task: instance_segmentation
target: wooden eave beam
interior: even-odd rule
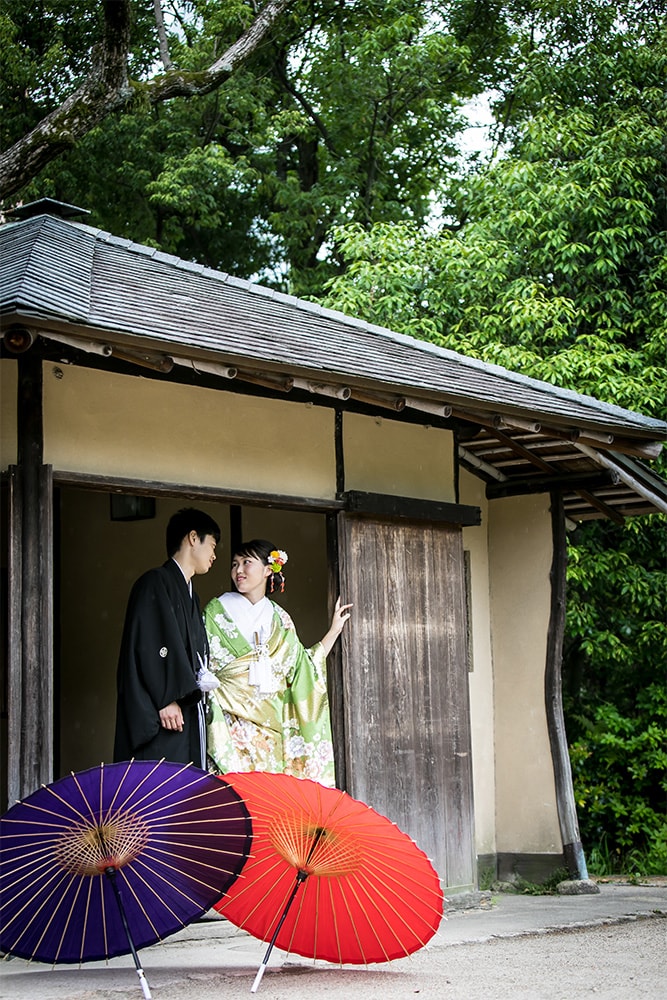
[[[539,418],[470,409],[461,403],[452,403],[444,399],[436,402],[348,385],[322,385],[318,377],[306,375],[286,375],[278,370],[237,368],[238,361],[220,362],[177,356],[177,345],[169,345],[164,352],[157,349],[155,342],[137,337],[131,339],[111,332],[95,331],[60,321],[44,321],[32,317],[25,325],[22,317],[16,316],[16,322],[24,325],[31,335],[40,335],[82,350],[116,358],[167,375],[176,364],[192,368],[196,371],[229,379],[236,377],[241,381],[283,393],[308,385],[308,391],[323,395],[337,396],[343,400],[351,398],[368,405],[396,412],[409,408],[432,414],[443,419],[455,418],[482,427],[499,440],[513,442],[511,447],[518,454],[519,441],[504,434],[505,430],[523,431],[530,435],[540,435],[540,443],[535,442],[535,447],[545,447],[545,438],[553,438],[597,448],[612,448],[620,453],[650,459],[658,457],[664,445],[659,441],[636,440],[627,436],[620,438],[611,433],[577,428],[559,428],[541,423]],[[99,334],[99,340],[91,340],[91,335]],[[12,317],[8,316],[4,319],[11,323]],[[534,450],[525,452],[534,456]]]
[[[545,475],[508,479],[503,482],[497,482],[486,484],[486,495],[489,500],[504,497],[549,492],[556,490],[563,491],[589,491],[613,485],[614,479],[610,472],[604,472],[597,473],[580,473]]]
[[[286,393],[290,391],[294,386],[294,381],[293,377],[270,373],[266,371],[246,371],[239,368],[236,373],[236,378],[240,381]]]
[[[663,446],[661,441],[636,441],[627,437],[619,437],[610,433],[604,434],[578,429],[566,431],[555,428],[542,426],[542,433],[552,437],[595,448],[612,449],[624,454],[651,459],[659,457]]]
[[[496,430],[498,439],[535,466],[549,475],[557,474],[553,468],[539,456],[534,455],[525,447],[500,431]],[[610,519],[618,523],[624,523],[624,518],[611,508],[600,500],[587,490],[577,489],[579,496]]]
[[[548,475],[557,475],[556,471],[545,461],[539,456],[535,455],[527,448],[498,429],[495,433],[498,439],[510,450]]]
[[[479,507],[442,501],[437,501],[351,490],[343,492],[342,497],[347,512],[377,516],[394,517],[401,517],[413,520],[450,523],[465,526],[478,526],[481,522],[481,511]]]
[[[351,385],[351,398],[365,404],[391,410],[396,412],[400,412],[406,407],[406,398],[399,395],[383,394],[356,388]]]
[[[578,490],[579,495],[590,504],[590,506],[594,507],[615,523],[624,524],[624,517],[614,509],[586,490]]]
[[[459,405],[451,405],[451,416],[477,423],[491,432],[515,429],[572,442],[578,442],[595,447],[612,448],[621,453],[651,459],[659,456],[663,446],[659,441],[640,441],[625,437],[617,437],[613,433],[589,430],[580,428],[562,429],[541,423],[538,418],[532,419],[523,417],[490,412],[484,412],[468,409]]]

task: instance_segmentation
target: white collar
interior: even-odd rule
[[[255,645],[255,634],[258,634],[260,642],[266,642],[271,632],[273,613],[273,607],[268,598],[264,597],[254,605],[239,592],[225,592],[219,599],[225,610],[232,619],[241,633],[251,645]]]
[[[171,559],[177,566],[181,572],[188,588],[190,596],[192,597],[192,579],[188,579],[182,567],[178,561],[172,556]]]

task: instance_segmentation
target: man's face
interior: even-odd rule
[[[216,558],[216,541],[213,535],[207,534],[202,542],[196,532],[192,532],[191,537],[192,547],[191,551],[195,575],[207,574]]]

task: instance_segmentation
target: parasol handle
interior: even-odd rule
[[[269,944],[250,991],[252,993],[256,992],[268,963],[270,955],[286,917],[299,888],[308,876],[308,872],[300,870],[297,873],[295,885],[288,900]]]
[[[264,960],[259,968],[252,986],[250,992],[254,994],[257,990],[263,976],[264,972],[266,968],[266,960]]]
[[[128,941],[145,1000],[152,1000],[152,996],[132,938],[123,903],[116,879],[117,872],[113,866],[108,866],[105,870],[105,875],[109,878],[118,906],[121,919]]]

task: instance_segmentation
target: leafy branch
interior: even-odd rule
[[[251,24],[207,70],[194,73],[173,68],[144,82],[131,81],[127,69],[131,40],[131,0],[103,0],[104,25],[102,41],[94,52],[91,70],[81,85],[57,108],[41,120],[33,129],[0,155],[0,198],[6,198],[24,186],[27,180],[37,175],[44,167],[73,146],[111,114],[127,108],[139,95],[151,106],[175,98],[201,96],[214,91],[245,61],[252,55],[267,36],[275,22],[293,0],[267,0]]]

